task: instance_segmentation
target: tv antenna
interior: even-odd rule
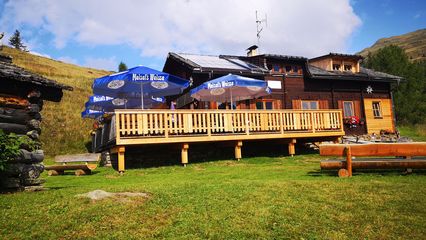
[[[264,23],[266,28],[267,26],[267,16],[265,13],[265,17],[263,19],[259,19],[258,16],[258,12],[257,10],[255,11],[256,15],[257,32],[257,45],[260,50],[260,36],[261,38],[260,34],[263,30],[263,25]]]

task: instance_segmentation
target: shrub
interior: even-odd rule
[[[19,154],[19,150],[24,146],[30,149],[27,149],[33,151],[36,147],[36,142],[30,139],[29,137],[25,136],[18,136],[14,133],[8,134],[4,133],[0,128],[0,171],[4,169],[8,161],[13,161],[18,154]]]

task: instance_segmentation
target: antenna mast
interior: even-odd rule
[[[260,36],[261,38],[260,34],[263,30],[263,23],[265,23],[265,27],[267,27],[267,16],[265,13],[265,18],[263,19],[259,19],[258,17],[258,13],[256,9],[255,14],[256,12],[256,17],[257,33],[257,43],[259,54],[260,52]]]

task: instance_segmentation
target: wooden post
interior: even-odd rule
[[[291,139],[291,140],[288,145],[288,150],[289,154],[293,157],[295,154],[295,147],[296,139]]]
[[[242,157],[242,153],[241,148],[243,144],[242,141],[237,141],[235,147],[235,159],[239,161]]]
[[[352,175],[352,157],[351,150],[350,146],[346,146],[348,147],[345,147],[346,159],[346,168],[348,172],[348,176],[351,177]]]
[[[120,174],[124,173],[125,169],[125,146],[116,146],[115,148],[111,149],[111,153],[117,153],[118,157],[118,170]]]
[[[189,144],[185,143],[183,145],[182,143],[181,156],[181,163],[183,164],[184,168],[188,162],[188,154]]]

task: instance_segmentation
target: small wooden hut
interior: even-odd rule
[[[39,142],[39,136],[41,132],[40,124],[42,119],[41,112],[43,105],[43,101],[49,101],[60,102],[63,95],[63,90],[73,91],[72,87],[47,79],[39,75],[32,73],[12,64],[12,58],[8,56],[0,55],[0,128],[5,134],[14,133],[17,135],[26,135],[36,142]],[[20,145],[19,153],[13,161],[9,160],[4,171],[0,171],[0,188],[9,190],[18,189],[24,189],[29,186],[35,186],[39,185],[43,182],[39,177],[44,168],[42,162],[44,158],[43,150],[39,149],[35,150],[24,145]]]

